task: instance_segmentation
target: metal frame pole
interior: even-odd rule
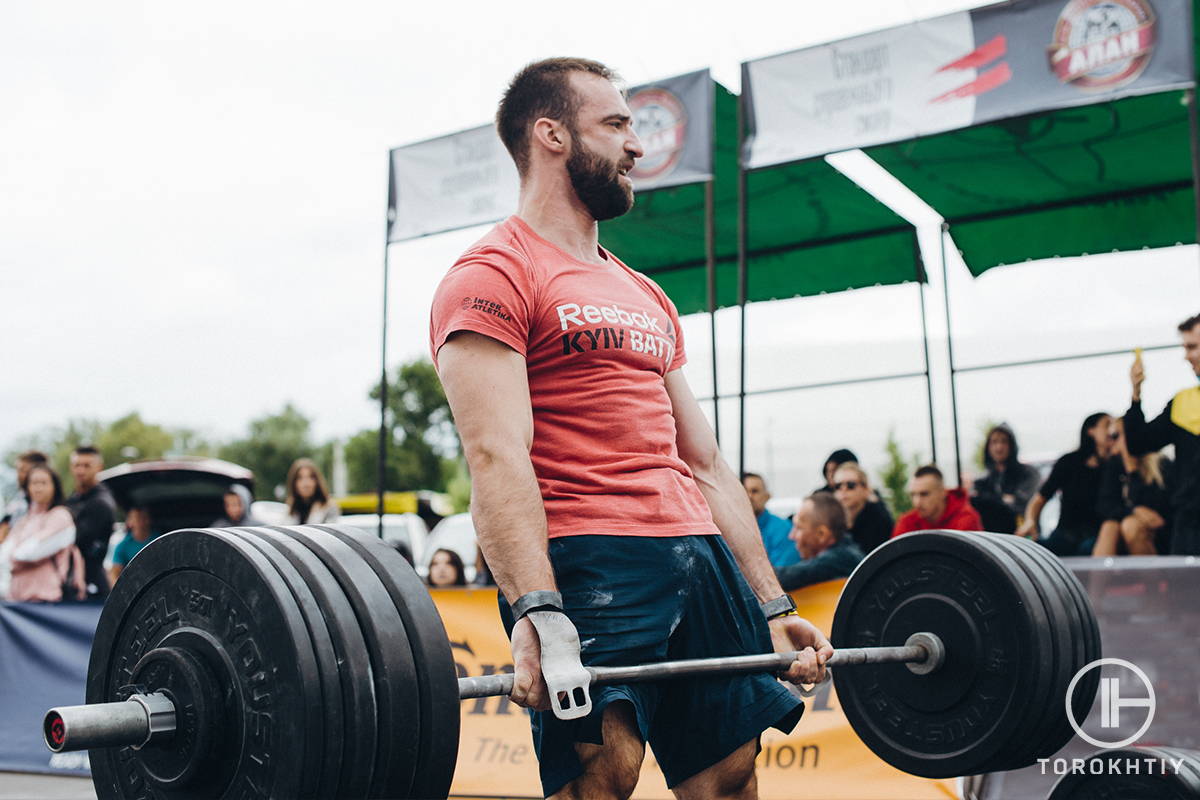
[[[956,471],[955,478],[955,487],[962,487],[961,449],[956,388],[956,368],[954,359],[947,262],[945,241],[949,231],[949,224],[943,221],[939,230],[939,237],[947,338],[947,349],[949,368],[951,406],[954,441],[954,454]]]
[[[384,534],[384,522],[386,483],[388,431],[387,425],[388,389],[387,358],[388,328],[389,265],[391,210],[394,206],[393,198],[394,194],[392,161],[391,152],[389,151],[388,219],[385,228],[385,242],[383,264],[382,313],[381,330],[380,411],[380,425],[378,441],[377,474],[377,507],[378,523],[377,534],[381,540]]]
[[[1200,121],[1198,121],[1198,114],[1195,88],[1190,88],[1184,91],[1188,110],[1190,134],[1190,144],[1196,228],[1195,232],[1197,245],[1200,245]]]
[[[936,463],[938,459],[937,445],[929,348],[929,341],[926,308],[924,293],[928,279],[921,256],[919,244],[914,228],[914,248],[918,272],[918,279],[917,283],[921,322],[925,381],[926,387],[932,462]]]
[[[705,236],[706,258],[707,302],[709,312],[712,372],[713,420],[714,434],[719,447],[720,441],[720,422],[719,401],[717,331],[716,319],[717,297],[715,262],[715,234],[714,179],[710,178],[705,185]]]
[[[745,472],[746,416],[746,346],[747,264],[748,215],[747,202],[747,173],[742,162],[746,125],[745,93],[744,88],[737,98],[737,133],[738,173],[737,200],[738,237],[737,256],[738,300],[740,313],[739,332],[739,387],[738,391],[739,415],[739,448],[738,467],[739,475]]]

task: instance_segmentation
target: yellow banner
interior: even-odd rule
[[[770,728],[763,736],[758,763],[759,796],[765,800],[793,800],[799,796],[811,800],[913,800],[957,798],[954,779],[932,780],[915,777],[899,771],[874,756],[856,736],[841,711],[830,681],[817,695],[806,700],[807,710],[795,730],[788,736]],[[459,756],[451,797],[538,798],[542,796],[527,714],[503,697],[463,701]],[[497,609],[495,590],[434,590],[433,595],[451,641],[459,676],[472,676],[511,671],[511,654]],[[843,581],[839,579],[792,593],[800,614],[828,632]],[[672,796],[649,750],[634,798],[669,800]]]

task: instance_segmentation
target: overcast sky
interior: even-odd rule
[[[633,84],[705,67],[736,91],[740,61],[976,5],[936,0],[856,0],[834,3],[739,2],[593,4],[344,2],[340,4],[212,2],[199,6],[119,2],[8,3],[0,25],[0,298],[6,335],[0,341],[0,447],[71,417],[113,418],[133,410],[162,425],[195,427],[218,439],[240,434],[249,419],[292,402],[312,417],[319,438],[347,435],[375,424],[376,412],[365,396],[378,371],[388,148],[486,122],[510,74],[533,58],[572,53],[607,61]],[[1193,246],[1144,255],[1062,261],[1034,276],[1029,265],[996,270],[975,281],[952,262],[963,363],[1172,341],[1174,321],[1197,309],[1200,260]],[[751,389],[921,367],[915,287],[891,287],[753,307],[748,322],[756,341],[748,363]],[[814,456],[833,440],[860,441],[868,462],[881,458],[883,433],[898,422],[915,448],[928,439],[923,383],[910,381],[867,399],[841,391],[775,395],[757,402],[748,458],[769,463],[800,493]],[[1068,367],[966,381],[960,389],[965,429],[988,415],[1042,426],[1034,445],[1048,451],[1073,438],[1077,411],[1092,400],[1115,408],[1126,397],[1125,365],[1078,362]],[[429,299],[436,281],[459,252],[482,234],[476,229],[392,246],[391,362],[425,354]],[[711,393],[706,318],[686,321],[696,394]],[[1157,403],[1189,376],[1176,353],[1153,359],[1147,395]],[[720,315],[724,392],[735,389],[736,310]],[[939,305],[930,305],[932,330],[945,331]],[[1122,286],[1131,269],[1154,279]],[[936,232],[926,229],[922,244],[936,249]]]

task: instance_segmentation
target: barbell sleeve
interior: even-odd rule
[[[792,652],[659,662],[647,665],[585,668],[592,677],[591,684],[596,686],[715,674],[729,674],[759,672],[783,672],[801,653]],[[914,634],[904,646],[840,649],[825,663],[829,667],[842,667],[867,664],[906,663],[927,672],[937,668],[944,657],[940,640],[931,634]],[[490,675],[459,678],[459,699],[466,699],[506,695],[511,693],[515,678],[510,672]]]
[[[137,748],[171,735],[176,727],[174,705],[166,695],[157,692],[146,695],[134,694],[127,701],[51,708],[46,714],[43,723],[43,733],[46,745],[55,753],[103,747],[130,746]]]

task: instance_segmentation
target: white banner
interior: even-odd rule
[[[388,242],[394,242],[500,220],[516,212],[519,184],[515,166],[491,124],[394,149],[391,154]]]

